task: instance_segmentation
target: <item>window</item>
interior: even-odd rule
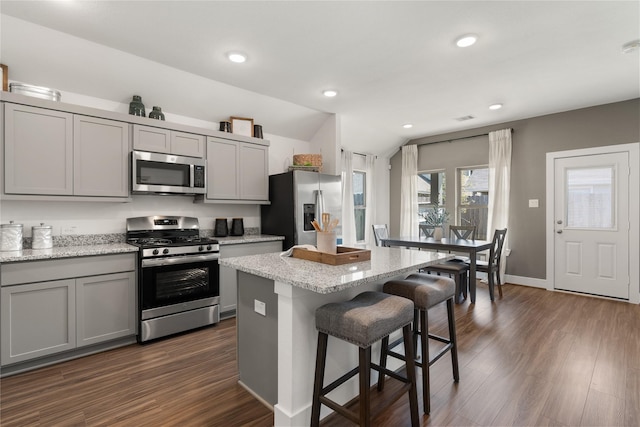
[[[420,215],[419,222],[423,222],[424,220],[421,214],[434,207],[440,207],[444,209],[445,201],[445,171],[436,171],[434,172],[420,172],[418,175],[418,182],[417,186],[418,196],[418,214]]]
[[[353,171],[353,190],[355,218],[356,238],[357,241],[365,241],[365,224],[366,202],[366,173],[361,171]]]
[[[480,240],[487,240],[487,234],[488,205],[489,187],[489,169],[486,167],[463,168],[457,170],[458,193],[459,197],[456,205],[458,221],[459,225],[476,225],[476,238]]]

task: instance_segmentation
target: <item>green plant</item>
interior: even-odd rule
[[[428,210],[420,214],[424,219],[427,225],[441,226],[449,222],[450,214],[443,208],[433,207]]]

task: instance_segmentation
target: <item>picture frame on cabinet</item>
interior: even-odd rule
[[[8,66],[4,65],[5,64],[0,64],[0,70],[2,85],[2,91],[8,91]]]
[[[253,118],[230,117],[231,127],[231,132],[234,134],[246,136],[253,137],[253,129],[254,131],[253,122]]]

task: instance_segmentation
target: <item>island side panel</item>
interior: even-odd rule
[[[274,291],[274,281],[243,272],[238,271],[238,312],[237,323],[238,345],[238,368],[241,383],[260,399],[271,407],[277,403],[278,391],[278,299]],[[256,300],[265,304],[265,315],[257,313],[254,305]]]

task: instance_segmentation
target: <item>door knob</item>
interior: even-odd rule
[[[558,230],[557,233],[558,234],[562,234],[563,231],[562,230]]]
[[[558,220],[557,223],[557,224],[561,224],[564,222],[562,220]]]

